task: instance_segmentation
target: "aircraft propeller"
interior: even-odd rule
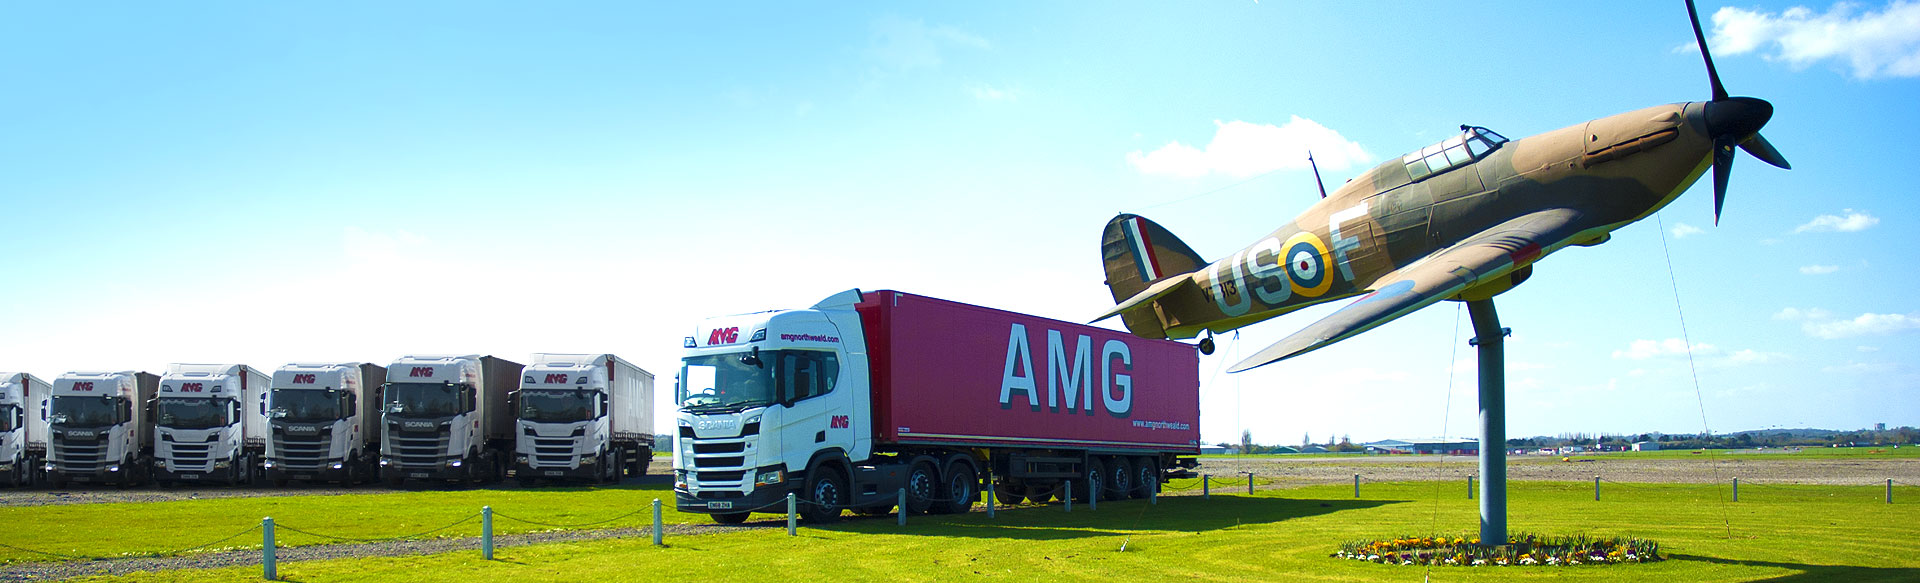
[[[1698,18],[1693,0],[1685,0],[1695,36],[1705,63],[1714,99],[1705,105],[1706,126],[1713,141],[1714,207],[1716,226],[1722,210],[1734,156],[1733,150],[1736,146],[1763,161],[1783,169],[1791,169],[1786,159],[1758,132],[1771,118],[1773,107],[1768,101],[1751,97],[1730,97],[1719,78]]]

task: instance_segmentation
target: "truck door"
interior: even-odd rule
[[[771,365],[775,367],[775,382],[779,400],[786,405],[783,421],[781,442],[787,453],[786,463],[792,471],[803,471],[812,453],[831,447],[849,449],[851,432],[847,427],[848,408],[845,404],[850,391],[835,390],[839,374],[840,363],[835,351],[819,350],[783,350]]]

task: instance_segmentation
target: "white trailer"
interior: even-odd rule
[[[652,456],[653,374],[611,354],[533,354],[532,363],[523,370],[520,387],[510,399],[516,412],[516,449],[510,473],[526,486],[540,479],[567,479],[617,482],[623,477],[644,475]]]
[[[268,401],[269,438],[264,465],[266,478],[276,486],[285,486],[290,479],[312,482],[336,481],[350,485],[376,476],[377,467],[380,411],[379,387],[385,383],[385,368],[367,363],[291,363],[274,370]]]
[[[48,436],[47,413],[52,385],[28,373],[0,373],[0,485],[26,486],[34,482],[41,474]]]
[[[259,370],[240,364],[190,364],[174,363],[162,377],[154,412],[154,448],[153,479],[164,488],[179,483],[223,482],[232,486],[256,480],[267,442],[266,395],[272,380]]]
[[[380,467],[381,480],[396,488],[411,479],[493,482],[503,476],[513,443],[513,416],[508,405],[508,395],[518,383],[522,365],[491,356],[467,355],[418,355],[401,357],[388,366],[388,378],[384,388]]]
[[[115,483],[125,486],[146,482],[153,449],[154,424],[148,405],[156,393],[160,377],[145,372],[123,371],[111,372],[80,371],[65,373],[54,380],[49,411],[49,446],[45,468],[49,483],[55,488],[63,488],[70,482]]]

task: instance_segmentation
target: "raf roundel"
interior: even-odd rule
[[[1284,246],[1287,263],[1287,270],[1294,292],[1307,297],[1316,297],[1328,292],[1332,282],[1327,272],[1328,258],[1328,249],[1318,237],[1309,232],[1301,232],[1289,238]]]

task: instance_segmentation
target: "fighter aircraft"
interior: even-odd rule
[[[1233,373],[1283,360],[1344,340],[1441,300],[1484,301],[1527,280],[1536,261],[1569,246],[1592,246],[1608,241],[1611,232],[1646,217],[1666,206],[1711,168],[1714,178],[1714,213],[1718,223],[1737,146],[1774,167],[1790,168],[1783,156],[1758,133],[1774,113],[1770,102],[1751,97],[1729,97],[1718,76],[1691,0],[1686,4],[1711,85],[1712,101],[1662,105],[1621,113],[1514,141],[1484,127],[1462,126],[1459,135],[1378,165],[1350,181],[1271,234],[1225,258],[1209,263],[1160,225],[1134,214],[1121,214],[1108,221],[1101,241],[1106,280],[1117,305],[1094,321],[1118,315],[1133,334],[1150,338],[1191,338],[1207,333],[1199,349],[1212,353],[1212,334],[1243,327],[1309,306],[1358,295],[1363,297],[1229,368]]]

